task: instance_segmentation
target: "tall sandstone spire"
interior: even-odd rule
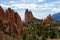
[[[14,12],[14,10],[10,8],[8,8],[5,12],[1,6],[0,7],[0,17],[2,17],[3,21],[2,19],[2,24],[0,21],[0,27],[1,25],[0,30],[2,30],[2,31],[6,29],[8,31],[6,32],[9,36],[11,34],[15,36],[16,37],[15,35],[18,34],[22,33],[26,33],[27,32],[28,33],[26,28],[25,28],[21,19],[21,18],[17,12]],[[31,13],[32,12],[27,12],[30,13],[29,15],[31,15]]]
[[[2,23],[3,27],[2,25],[3,29],[2,27],[3,30],[6,26],[6,30],[7,28],[9,30],[8,34],[12,33],[16,33],[17,31],[19,34],[22,29],[23,31],[23,25],[20,17],[18,13],[16,12],[14,12],[14,10],[10,8],[9,8],[4,12],[3,8],[0,6],[0,17],[4,18],[3,19],[3,25]],[[14,32],[14,30],[15,30],[15,31]]]
[[[14,12],[14,10],[10,8],[9,7],[6,11],[7,20],[9,21],[9,24],[7,24],[11,26],[9,26],[10,30],[10,31],[14,29],[12,26],[14,25],[16,29],[14,30],[17,30],[18,33],[22,30],[23,26],[21,19],[18,13],[16,12]]]
[[[4,17],[4,20],[6,20],[6,16],[4,11],[2,7],[0,5],[0,15],[3,19]]]
[[[14,10],[10,8],[9,7],[6,11],[7,20],[8,20],[13,23],[18,25],[22,24],[21,18],[20,17],[18,13],[16,12],[14,12]]]
[[[15,23],[15,14],[14,16],[15,13],[13,9],[9,8],[6,10],[7,19],[11,21],[13,23]]]
[[[32,21],[33,20],[33,16],[31,11],[28,11],[28,9],[26,9],[25,14],[25,23],[28,23]]]

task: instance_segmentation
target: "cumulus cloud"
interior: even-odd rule
[[[26,9],[26,8],[34,10],[41,10],[52,9],[52,7],[57,6],[55,5],[60,3],[60,1],[56,1],[51,3],[49,3],[37,4],[32,3],[28,4],[29,3],[26,4],[22,3],[24,4],[20,3],[20,4],[14,2],[16,1],[14,1],[10,1],[10,3],[14,3],[15,4],[11,4],[10,6],[15,8],[12,9],[20,9],[18,8],[22,9]],[[9,6],[4,4],[0,4],[1,5],[4,7],[9,7]],[[46,0],[44,0],[34,0],[35,1],[42,2]],[[25,1],[27,0],[23,0],[21,1]],[[29,0],[31,1],[33,0],[31,0]]]
[[[25,8],[30,9],[35,9],[37,5],[35,4],[13,4],[10,6],[12,6],[22,9],[27,9]]]
[[[51,2],[45,3],[43,3],[47,0],[22,0],[16,1],[12,0],[14,1],[9,1],[9,5],[7,4],[8,5],[4,4],[0,4],[2,7],[6,8],[10,7],[15,10],[16,9],[29,9],[33,11],[37,11],[36,13],[34,12],[33,15],[38,18],[43,18],[47,16],[48,14],[54,12],[52,13],[56,12],[60,12],[60,5],[59,7],[60,1]],[[45,12],[44,10],[48,10],[49,12],[50,13],[45,13],[48,11]],[[17,11],[20,13],[23,13],[18,10]],[[42,13],[39,12],[42,10]],[[41,1],[42,4],[40,4]],[[23,15],[21,14],[20,14],[21,16]],[[38,4],[38,2],[39,2],[39,3]],[[57,5],[58,5],[58,6],[57,7]],[[38,14],[37,15],[37,13],[38,13]],[[22,18],[23,18],[23,17],[22,16]]]
[[[42,2],[46,0],[37,0],[38,2]]]
[[[21,1],[25,1],[27,0],[23,0]]]
[[[38,6],[38,10],[42,10],[51,9],[52,11],[52,7],[53,9],[56,5],[57,7],[57,4],[60,4],[60,2],[58,1],[50,3],[38,4],[37,8]]]
[[[27,9],[38,10],[44,10],[49,9],[53,8],[51,7],[55,5],[51,4],[45,4],[41,5],[33,4],[13,4],[10,6],[17,8],[15,9],[20,9],[18,8],[22,9],[26,9],[27,7]]]
[[[9,6],[4,4],[0,4],[0,6],[8,8],[9,7],[11,6]]]
[[[58,8],[53,8],[52,11],[55,12],[60,12],[60,7]]]
[[[56,5],[56,3],[60,4],[60,1],[55,1],[57,2],[52,2],[55,3]]]
[[[52,7],[56,6],[56,3],[60,3],[58,2],[51,2],[53,3],[49,3],[39,4],[32,4],[34,3],[27,4],[16,4],[18,3],[14,4],[11,4],[12,7],[15,7],[15,9],[20,9],[18,8],[22,9],[26,9],[26,8],[34,10],[41,10],[52,9]]]
[[[56,6],[56,4],[59,4],[60,3],[60,1],[52,2],[52,3],[44,3],[44,4],[34,4],[34,3],[31,3],[29,4],[27,3],[26,5],[25,3],[22,4],[22,3],[21,4],[15,3],[15,1],[10,1],[10,3],[14,3],[9,6],[4,4],[0,4],[2,7],[10,7],[14,9],[48,10],[47,9],[51,9],[52,10],[52,8]],[[42,1],[42,0],[38,0],[38,1]],[[57,10],[54,8],[54,10]],[[25,0],[26,1],[26,0]],[[44,0],[43,0],[44,1]]]
[[[10,1],[10,3],[15,3],[15,1]]]
[[[45,12],[41,13],[38,13],[38,14],[34,12],[33,13],[34,17],[41,19],[44,19],[47,15],[48,17],[49,13],[43,13]]]
[[[52,9],[53,6],[55,6],[55,4],[49,3],[44,3],[46,4],[41,4],[40,6],[40,4],[37,6],[38,10],[43,10]]]

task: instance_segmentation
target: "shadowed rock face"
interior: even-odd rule
[[[32,21],[33,20],[33,16],[31,11],[28,11],[28,9],[26,9],[25,14],[25,23],[28,23]]]
[[[14,12],[14,10],[10,8],[9,7],[7,11],[6,9],[7,19],[11,22],[18,25],[18,26],[22,26],[23,25],[20,17],[18,13],[16,12]]]
[[[15,13],[13,9],[9,8],[6,10],[7,19],[11,21],[13,23],[15,23]]]
[[[16,11],[15,13],[15,23],[18,25],[22,24],[21,18],[20,17],[18,13]]]
[[[0,26],[0,31],[2,31],[8,35],[10,35],[11,37],[11,35],[15,37],[17,36],[15,35],[22,34],[27,34],[25,35],[29,34],[28,29],[24,27],[25,22],[26,23],[28,23],[32,21],[33,20],[33,16],[31,11],[28,11],[28,9],[26,10],[25,15],[25,21],[24,25],[23,22],[22,22],[20,17],[18,13],[16,12],[14,12],[14,10],[10,8],[9,8],[5,11],[3,10],[1,6],[0,7],[0,17],[3,17],[1,18],[0,19],[0,24],[1,28]],[[6,30],[7,30],[7,31],[6,32]]]
[[[8,21],[7,25],[9,29],[9,30],[11,34],[11,29],[13,33],[14,32],[17,33],[18,32],[19,34],[18,29],[19,27],[19,31],[23,26],[23,25],[20,17],[17,12],[14,12],[14,10],[10,8],[9,7],[6,11],[6,16]],[[13,28],[13,26],[14,26],[14,27]]]
[[[47,17],[48,20],[52,20],[51,14],[50,13]]]
[[[7,29],[8,30],[7,34],[10,34],[8,35],[13,34],[15,36],[14,34],[20,34],[22,30],[23,33],[24,29],[23,31],[24,27],[23,29],[24,26],[18,13],[16,12],[14,12],[14,10],[10,8],[8,8],[4,13],[4,11],[0,5],[0,17],[2,17],[4,19],[3,22],[0,22],[1,25],[4,25],[0,27],[1,29],[0,30],[4,31],[3,30],[3,29]],[[26,31],[28,30],[26,29],[25,29]],[[25,33],[26,33],[26,32],[25,31]]]
[[[4,18],[5,20],[6,18],[6,16],[4,11],[2,7],[0,5],[0,16]]]
[[[43,20],[51,20],[49,21],[53,20],[51,16],[51,14],[50,14]]]
[[[16,12],[14,12],[14,10],[10,8],[7,9],[9,10],[6,10],[7,19],[11,22],[20,26],[23,25],[20,17],[18,13]]]
[[[17,12],[15,12],[15,22],[17,25],[18,30],[20,30],[20,31],[22,30],[23,31],[22,29],[23,29],[23,24],[22,24],[21,18],[20,18],[19,14]],[[21,29],[21,30],[20,30]]]
[[[42,25],[45,26],[50,26],[50,25],[53,20],[51,16],[51,14],[50,14],[43,20]],[[46,23],[47,23],[47,24],[46,25]]]

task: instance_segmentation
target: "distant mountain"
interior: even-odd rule
[[[60,21],[60,12],[56,13],[53,15],[52,16],[53,19],[57,21]]]

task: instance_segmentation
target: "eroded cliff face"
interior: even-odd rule
[[[50,14],[44,19],[47,20],[51,20],[49,21],[53,20],[51,16],[51,14]]]
[[[53,20],[51,16],[51,14],[50,14],[43,20],[42,25],[45,26],[50,26],[50,25]]]
[[[33,20],[33,16],[31,11],[28,11],[28,9],[26,9],[25,14],[25,21],[24,19],[25,23],[28,23],[32,21]]]
[[[16,37],[15,35],[17,34],[19,34],[24,32],[26,35],[27,29],[24,26],[23,24],[22,21],[18,13],[17,12],[14,12],[14,10],[10,8],[8,8],[5,12],[0,5],[0,17],[1,17],[1,20],[2,22],[0,22],[0,25],[1,27],[0,27],[1,29],[0,30],[2,30],[3,31],[4,30],[5,31],[6,28],[7,32],[4,33],[7,33],[8,35],[11,35],[11,34]],[[26,30],[25,32],[23,31]],[[14,34],[16,34],[14,35]]]
[[[23,28],[23,25],[21,19],[17,12],[14,12],[14,10],[13,9],[9,8],[6,10],[6,16],[8,21],[7,26],[8,25],[9,28],[11,32],[11,30],[15,30],[13,32],[15,31],[19,33],[21,29]],[[14,27],[12,27],[13,25]],[[15,28],[14,28],[15,27]]]
[[[2,7],[0,5],[0,16],[4,18],[5,21],[6,17],[6,16],[4,11]]]

